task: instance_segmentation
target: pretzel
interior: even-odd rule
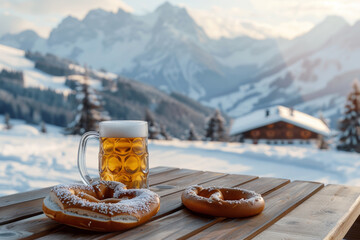
[[[265,204],[263,199],[260,194],[248,190],[237,188],[225,188],[213,187],[205,188],[196,185],[188,187],[183,193],[181,198],[184,205],[189,209],[195,212],[208,215],[231,218],[247,217],[257,215],[263,211]]]
[[[61,223],[83,229],[99,231],[118,231],[132,228],[144,223],[157,213],[160,207],[160,203],[159,196],[155,193],[146,189],[127,189],[122,183],[109,181],[98,181],[89,186],[80,184],[61,185],[55,186],[47,197],[43,200],[43,211],[48,217]]]

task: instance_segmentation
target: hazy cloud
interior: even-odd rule
[[[10,15],[11,14],[0,13],[0,36],[1,36],[7,33],[16,33],[26,29],[34,29],[35,27],[32,23],[16,16]]]
[[[62,19],[68,15],[71,15],[78,18],[82,18],[92,9],[101,8],[110,11],[116,11],[120,8],[129,12],[133,9],[127,4],[120,0],[0,0],[0,13],[1,17],[0,21],[0,36],[6,33],[16,33],[29,28],[35,30],[40,36],[47,37],[50,32]]]
[[[62,16],[67,15],[71,15],[79,18],[83,18],[89,10],[97,8],[101,8],[110,11],[116,11],[120,8],[126,11],[131,12],[132,8],[127,4],[120,0],[12,0],[10,1],[0,0],[0,4],[6,9],[10,9],[17,12],[32,15],[60,15]]]
[[[230,36],[245,34],[257,38],[262,38],[268,36],[280,36],[288,38],[292,38],[309,30],[315,25],[320,22],[328,15],[335,15],[342,16],[352,24],[360,18],[360,1],[356,0],[314,0],[310,1],[288,0],[250,0],[236,1],[224,0],[220,3],[218,2],[214,4],[214,1],[205,8],[196,8],[189,6],[186,7],[199,25],[201,25],[210,36],[217,38],[223,36]]]
[[[322,20],[329,15],[338,15],[343,17],[352,24],[360,18],[360,1],[356,0],[313,0],[309,1],[299,0],[190,0],[167,0],[175,5],[186,7],[199,25],[202,26],[209,36],[217,38],[223,36],[233,37],[244,34],[258,38],[263,38],[269,36],[279,36],[292,38],[307,31]],[[7,12],[11,14],[11,17],[2,16],[3,19],[10,22],[10,27],[1,20],[0,27],[0,34],[9,31],[13,32],[25,26],[30,26],[38,32],[42,36],[46,37],[51,29],[55,27],[65,16],[70,15],[82,19],[90,9],[100,8],[113,12],[121,8],[127,11],[143,14],[152,11],[165,1],[161,0],[154,0],[150,1],[140,0],[0,0],[0,14]]]

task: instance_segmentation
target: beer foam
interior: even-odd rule
[[[120,138],[118,137],[124,138],[145,137],[149,136],[148,135],[148,125],[146,121],[123,120],[122,120],[117,120],[119,121],[106,121],[100,122],[99,127],[99,132],[101,137],[116,138]]]

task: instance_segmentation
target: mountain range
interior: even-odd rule
[[[25,50],[38,51],[42,53],[50,52],[58,56],[70,59],[81,64],[87,64],[97,69],[104,69],[148,84],[169,93],[179,92],[212,107],[218,108],[233,117],[237,117],[257,109],[279,104],[290,106],[314,115],[321,111],[330,120],[333,128],[344,104],[346,95],[350,90],[351,82],[359,76],[360,68],[357,64],[360,58],[360,21],[350,26],[343,18],[330,15],[308,32],[291,40],[278,38],[256,39],[246,36],[231,38],[211,39],[193,19],[184,8],[165,3],[152,12],[142,16],[131,14],[120,9],[115,13],[99,9],[91,10],[82,20],[69,16],[63,19],[51,32],[47,39],[41,38],[34,32],[29,30],[16,34],[6,34],[0,38],[0,43]]]
[[[104,109],[112,119],[125,119],[143,120],[152,116],[154,122],[158,124],[160,128],[174,137],[186,139],[191,125],[195,126],[198,134],[204,135],[207,120],[215,111],[200,104],[196,101],[178,93],[167,94],[153,87],[134,80],[125,78],[112,73],[89,69],[85,72],[85,68],[50,54],[44,55],[39,53],[27,52],[0,44],[0,114],[9,114],[11,118],[23,119],[32,124],[38,124],[42,121],[47,123],[65,127],[74,120],[79,104],[76,99],[83,93],[77,93],[76,89],[84,80],[84,74],[88,75],[91,92],[95,92],[101,100]]]

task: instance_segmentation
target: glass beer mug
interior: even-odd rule
[[[82,179],[85,184],[90,184],[94,181],[89,175],[85,163],[85,156],[86,144],[88,140],[94,138],[99,139],[100,143],[99,158],[99,172],[101,180],[112,181],[117,181],[125,184],[129,188],[148,188],[148,178],[149,168],[147,143],[148,129],[148,125],[146,121],[119,120],[120,121],[104,121],[99,123],[99,132],[91,131],[82,135],[79,146],[78,155],[78,168]]]

